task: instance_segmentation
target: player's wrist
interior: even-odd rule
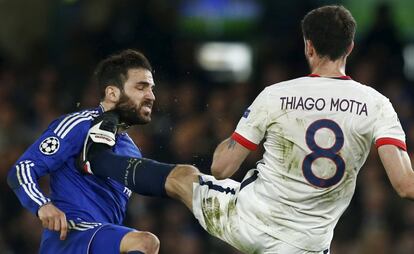
[[[52,201],[49,201],[39,206],[36,213],[36,216],[39,217],[39,212],[44,208],[50,206],[48,205],[53,205]]]

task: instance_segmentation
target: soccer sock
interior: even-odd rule
[[[95,143],[91,145],[88,153],[88,157],[93,173],[98,176],[109,177],[123,184],[135,192],[142,195],[161,197],[167,197],[165,186],[165,182],[170,172],[175,168],[176,164],[171,164],[161,163],[150,159],[129,157],[115,154],[108,145]]]
[[[127,254],[145,254],[143,252],[139,251],[131,251],[127,252]]]

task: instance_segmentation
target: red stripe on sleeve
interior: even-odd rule
[[[394,145],[400,148],[405,151],[407,151],[407,150],[405,142],[402,141],[394,138],[379,138],[376,142],[376,144],[375,144],[377,148],[383,145]]]
[[[235,132],[234,132],[231,137],[241,145],[246,148],[253,151],[257,149],[258,145],[250,141],[239,134]]]

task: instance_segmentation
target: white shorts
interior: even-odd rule
[[[246,222],[239,216],[236,208],[238,192],[241,184],[230,179],[221,180],[217,180],[213,177],[209,175],[201,175],[199,183],[193,183],[193,213],[203,228],[212,235],[228,243],[244,253],[289,254],[329,254],[328,250],[321,252],[314,252],[301,249],[288,244],[263,232]]]

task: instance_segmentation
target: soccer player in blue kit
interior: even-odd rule
[[[141,232],[120,225],[124,219],[128,200],[132,192],[122,184],[108,178],[101,178],[91,175],[85,176],[78,172],[77,166],[79,155],[83,148],[85,139],[91,126],[91,122],[105,111],[115,109],[121,117],[122,122],[126,125],[145,124],[151,121],[152,106],[155,99],[153,92],[154,83],[152,73],[152,68],[147,58],[139,52],[132,50],[125,50],[103,60],[98,66],[95,74],[100,88],[102,102],[99,107],[65,115],[52,122],[40,137],[24,152],[11,169],[8,175],[8,183],[15,193],[24,207],[39,217],[44,228],[41,241],[40,250],[41,254],[55,253],[111,253],[146,254],[159,253],[159,239],[150,232]],[[119,155],[141,158],[141,152],[126,133],[120,133],[112,140],[106,140],[107,144],[113,146],[113,152]],[[37,179],[48,174],[50,175],[50,197],[46,196],[39,187]]]

